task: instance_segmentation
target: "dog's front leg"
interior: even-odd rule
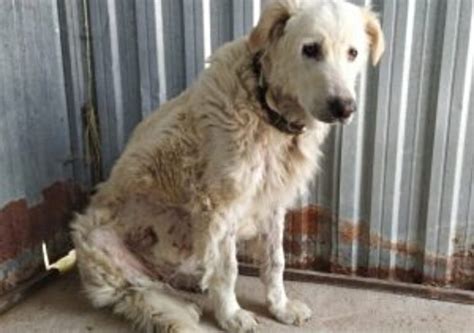
[[[216,319],[221,327],[229,332],[254,332],[257,325],[254,315],[252,313],[242,309],[238,303],[235,292],[235,288],[238,272],[238,266],[236,254],[236,236],[235,229],[227,219],[223,219],[221,214],[213,214],[210,220],[209,231],[206,236],[201,238],[201,243],[204,249],[203,253],[205,272],[201,284],[204,289],[208,289]]]
[[[303,303],[297,300],[288,299],[284,288],[283,277],[285,262],[283,244],[284,220],[284,209],[276,209],[273,213],[266,225],[265,231],[261,237],[261,248],[262,252],[260,272],[260,277],[266,288],[266,301],[270,311],[279,321],[288,324],[300,325],[311,316],[311,310]]]

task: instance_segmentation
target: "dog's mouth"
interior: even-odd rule
[[[353,116],[352,115],[348,117],[337,117],[333,116],[330,112],[326,112],[322,115],[315,116],[316,120],[320,121],[324,123],[331,124],[331,125],[338,124],[344,125],[349,124],[352,120]]]
[[[351,116],[347,118],[336,118],[336,121],[334,122],[339,122],[340,124],[345,125],[349,124],[352,120],[353,117]]]

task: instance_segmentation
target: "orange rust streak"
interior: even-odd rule
[[[287,226],[285,232],[284,244],[285,250],[289,256],[288,267],[307,269],[315,269],[346,274],[355,274],[370,277],[385,278],[394,277],[401,281],[442,285],[451,284],[466,289],[474,289],[474,249],[461,249],[449,257],[444,257],[431,253],[425,253],[423,245],[405,242],[394,242],[370,231],[369,224],[363,221],[353,221],[338,219],[328,209],[315,205],[289,211],[286,217]],[[338,223],[338,238],[341,244],[349,244],[356,242],[367,250],[378,248],[389,251],[395,251],[398,255],[412,257],[424,261],[424,265],[440,267],[444,267],[452,273],[441,281],[434,280],[430,277],[424,277],[421,272],[413,268],[405,269],[397,267],[391,270],[378,267],[359,267],[354,273],[351,267],[344,267],[336,263],[330,262],[328,258],[320,258],[311,253],[305,253],[304,249],[306,245],[303,236],[312,241],[323,242],[331,238],[331,225]]]
[[[27,249],[32,248],[41,243],[41,241],[49,239],[60,230],[67,232],[67,226],[72,216],[72,211],[76,210],[84,205],[86,196],[77,186],[69,182],[57,182],[42,191],[43,200],[38,204],[28,208],[26,200],[22,199],[10,202],[0,209],[0,252],[0,263],[9,259],[13,259]]]

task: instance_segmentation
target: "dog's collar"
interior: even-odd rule
[[[258,101],[260,104],[263,110],[265,110],[269,124],[284,133],[291,135],[298,135],[302,134],[306,130],[305,126],[297,123],[288,121],[285,117],[270,107],[266,99],[266,95],[268,90],[268,85],[262,73],[260,60],[262,55],[260,51],[254,55],[252,63],[252,67],[253,71],[257,78],[257,89],[256,93]]]

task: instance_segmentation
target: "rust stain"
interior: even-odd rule
[[[417,244],[412,244],[404,242],[397,242],[395,243],[390,240],[384,239],[381,236],[371,233],[366,223],[359,223],[355,224],[350,221],[339,220],[339,239],[344,243],[349,244],[355,241],[364,246],[368,246],[372,248],[378,247],[382,249],[390,251],[391,250],[396,251],[400,255],[410,255],[414,256],[422,254],[424,250],[420,248]]]
[[[322,220],[322,210],[318,210],[315,206],[311,206],[298,210],[293,210],[288,213],[286,217],[287,219],[292,221],[291,224],[287,222],[287,226],[290,225],[294,228],[291,229],[292,234],[298,234],[300,235],[305,234],[316,234],[320,232],[319,228],[322,225],[315,223],[307,223],[310,221]]]
[[[362,221],[354,221],[339,219],[329,210],[319,206],[313,205],[289,211],[286,217],[286,226],[284,244],[288,267],[303,269],[311,269],[320,271],[385,279],[392,279],[406,282],[427,284],[441,286],[447,285],[463,289],[474,290],[474,245],[469,249],[458,248],[456,252],[450,257],[444,257],[431,253],[426,253],[423,246],[415,243],[407,242],[394,242],[370,231],[369,224]],[[380,267],[357,267],[355,270],[351,267],[342,266],[340,263],[330,260],[331,241],[335,230],[337,231],[338,246],[350,246],[354,243],[368,251],[376,249],[387,251],[394,251],[397,255],[411,260],[420,264],[420,269],[398,267],[391,269]],[[423,275],[423,265],[430,267],[446,267],[450,275],[437,280]],[[327,255],[321,256],[315,256],[315,246],[326,247]],[[248,259],[247,255],[241,254],[242,259]]]
[[[86,201],[86,195],[78,186],[70,182],[56,182],[42,191],[43,201],[29,208],[25,199],[15,200],[0,208],[0,264],[9,260],[17,258],[28,250],[38,248],[42,241],[49,241],[59,238],[61,234],[68,234],[68,223],[72,216],[72,212],[84,206]],[[40,257],[36,262],[31,259],[20,265],[23,267],[14,267],[12,272],[8,272],[8,276],[4,281],[0,281],[0,293],[12,287],[12,280],[16,284],[29,277],[36,270],[42,262]]]

